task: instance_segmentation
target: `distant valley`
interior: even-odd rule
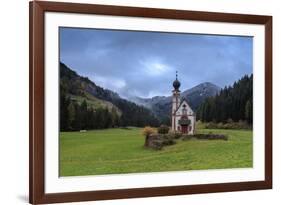
[[[196,111],[197,109],[204,100],[208,97],[215,96],[221,89],[221,88],[212,83],[208,82],[206,82],[198,85],[190,89],[186,90],[184,90],[181,94],[181,99],[185,98],[186,99],[193,110]],[[160,119],[163,119],[171,117],[170,116],[172,101],[172,97],[171,96],[165,97],[167,96],[154,96],[156,97],[149,98],[131,97],[130,100],[149,109]]]

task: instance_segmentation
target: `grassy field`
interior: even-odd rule
[[[137,128],[127,129],[115,129],[99,130],[84,132],[60,132],[60,176],[71,176],[94,175],[125,173],[149,172],[170,171],[193,170],[211,169],[252,167],[252,131],[246,130],[216,130],[198,129],[198,133],[219,133],[229,135],[229,141],[215,140],[192,140],[186,141],[178,140],[176,145],[165,147],[161,152],[143,148],[144,136],[141,135],[141,129]]]

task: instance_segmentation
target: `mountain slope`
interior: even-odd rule
[[[209,82],[204,82],[206,83],[202,83],[190,89],[183,92],[182,92],[181,96],[185,98],[189,103],[193,110],[196,111],[202,102],[208,97],[215,96],[221,89],[221,88],[214,84]]]
[[[111,96],[119,97],[118,94],[106,90],[104,91],[98,87],[97,88],[96,84],[91,81],[87,78],[79,76],[76,72],[67,67],[64,63],[60,63],[60,93],[65,94],[68,98],[69,96],[72,101],[75,101],[80,104],[85,100],[87,104],[93,107],[93,109],[102,108],[106,108],[110,110],[113,108],[115,108],[120,116],[121,112],[114,104],[113,104],[109,101],[105,100],[105,97],[100,97],[100,95],[102,96],[106,96],[107,94]]]
[[[123,99],[116,93],[110,90],[101,87],[97,85],[86,77],[79,76],[76,72],[72,70],[64,64],[60,62],[60,94],[67,96],[70,100],[78,102],[80,104],[85,100],[87,104],[91,106],[95,110],[102,107],[108,109],[109,113],[114,107],[119,114],[122,126],[143,126],[147,125],[156,126],[158,125],[158,121],[150,110],[142,106],[136,104],[127,100]]]

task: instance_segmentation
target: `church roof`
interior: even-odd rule
[[[186,103],[192,112],[193,114],[194,112],[187,102],[185,98],[183,98],[180,103],[175,112],[176,113],[184,102]]]

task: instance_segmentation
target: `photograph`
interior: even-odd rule
[[[59,177],[140,173],[252,168],[253,166],[253,108],[254,104],[253,99],[253,36],[223,35],[148,31],[103,29],[72,27],[59,27],[59,89]]]

